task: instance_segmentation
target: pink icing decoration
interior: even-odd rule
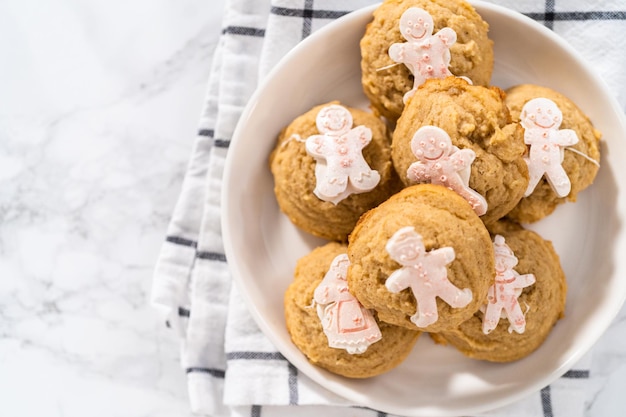
[[[453,247],[445,247],[426,252],[421,235],[416,232],[413,227],[409,226],[399,229],[387,242],[386,249],[392,258],[402,266],[388,277],[385,284],[387,289],[393,293],[397,293],[405,289],[410,288],[417,302],[417,312],[409,319],[417,326],[423,328],[438,321],[438,313],[436,301],[437,296],[454,308],[466,307],[472,299],[472,292],[469,288],[461,290],[448,281],[446,265],[453,261],[456,256]]]
[[[349,261],[347,254],[342,254],[334,258],[329,269],[324,278],[314,292],[314,300],[317,304],[317,312],[331,348],[345,349],[349,354],[359,354],[365,352],[370,345],[381,339],[382,335],[371,312],[363,307],[355,297],[349,292],[346,277]]]
[[[545,98],[536,98],[527,102],[524,106],[521,113],[521,123],[525,130],[524,137],[525,143],[530,146],[529,154],[525,159],[529,170],[530,180],[524,196],[529,196],[533,192],[541,178],[544,176],[556,194],[560,197],[565,197],[570,193],[571,183],[562,165],[564,155],[563,147],[574,145],[579,140],[574,130],[568,129],[558,130],[562,122],[562,113],[554,102]]]
[[[401,17],[399,25],[401,34],[408,41],[403,43],[396,43],[391,45],[388,52],[389,56],[393,61],[405,64],[414,76],[414,84],[412,89],[403,96],[404,104],[412,96],[418,87],[430,78],[443,78],[453,75],[448,69],[451,58],[449,49],[457,40],[456,32],[447,26],[433,35],[434,26],[432,17],[427,11],[416,7],[411,7],[405,11]],[[470,80],[464,77],[468,81]]]
[[[496,235],[494,239],[494,243],[496,274],[495,282],[488,291],[488,301],[484,311],[483,323],[482,330],[484,334],[488,334],[496,328],[499,322],[500,318],[508,318],[510,325],[508,330],[511,334],[513,330],[520,334],[524,333],[526,324],[525,318],[518,301],[518,297],[522,294],[522,289],[535,283],[535,276],[532,274],[521,275],[512,269],[517,265],[518,260],[510,248],[506,245],[504,237],[500,235]]]
[[[370,143],[372,136],[371,130],[364,126],[358,126],[352,129],[353,120],[349,110],[339,105],[330,105],[320,110],[316,119],[317,127],[321,135],[314,135],[306,139],[306,151],[316,159],[316,186],[313,193],[322,200],[337,204],[350,195],[369,191],[376,187],[380,180],[380,175],[376,170],[372,170],[363,157],[362,152],[363,148]]]
[[[469,180],[471,172],[471,165],[476,157],[472,149],[460,149],[453,145],[449,136],[443,129],[433,126],[422,126],[414,135],[411,142],[411,148],[418,161],[411,164],[407,171],[407,178],[411,181],[420,183],[429,182],[433,184],[445,186],[465,198],[479,216],[485,214],[488,206],[484,197],[469,187]]]

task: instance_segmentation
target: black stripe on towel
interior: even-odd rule
[[[214,146],[221,148],[228,148],[230,145],[230,140],[226,139],[215,139],[214,142]]]
[[[540,393],[541,397],[542,408],[544,417],[553,417],[552,405],[551,394],[551,390],[549,385],[542,389]]]
[[[562,377],[566,378],[575,379],[586,379],[590,377],[590,371],[588,370],[568,370]]]
[[[225,353],[227,360],[287,360],[281,353],[277,352],[269,352],[247,351],[237,351]]]
[[[380,411],[375,410],[364,406],[349,406],[352,408],[356,408],[366,410],[368,410],[376,413],[376,417],[387,417],[388,415],[387,413]]]
[[[247,36],[256,37],[264,37],[265,33],[265,29],[251,27],[239,26],[228,26],[222,30],[222,34],[227,34]]]
[[[288,367],[289,375],[288,379],[289,397],[289,405],[297,405],[299,400],[298,391],[298,371],[296,367],[292,364],[288,362]]]
[[[214,368],[196,367],[190,367],[186,369],[186,373],[205,373],[217,378],[224,378],[225,376],[225,371],[223,370],[218,369]]]
[[[261,406],[259,405],[253,405],[251,406],[250,417],[261,417]]]
[[[350,12],[348,11],[322,10],[311,10],[310,8],[304,9],[296,9],[292,8],[280,7],[273,6],[269,13],[280,16],[295,17],[309,18],[326,19],[336,19]]]
[[[209,260],[224,262],[226,262],[226,257],[224,254],[215,252],[207,251],[199,251],[195,254],[198,259]]]
[[[525,13],[526,16],[536,20],[543,21],[549,19],[552,21],[577,21],[600,20],[626,20],[626,11],[584,11],[586,12],[578,11],[572,11],[570,12],[551,12],[549,16],[545,13]]]
[[[302,36],[301,34],[302,39],[306,38],[311,34],[312,28],[313,12],[314,14],[313,5],[313,0],[306,0],[303,11],[303,15]]]
[[[544,21],[544,25],[550,29],[553,29],[555,17],[555,0],[546,0],[545,3],[545,15],[543,21]]]
[[[179,245],[194,248],[198,247],[197,246],[197,242],[192,240],[175,236],[166,236],[165,240],[168,242]]]
[[[207,137],[211,137],[211,139],[214,135],[214,130],[212,129],[201,129],[198,131],[198,135],[200,136]]]

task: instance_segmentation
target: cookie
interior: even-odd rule
[[[348,290],[345,274],[349,263],[346,253],[347,248],[345,244],[331,242],[313,251],[297,261],[294,279],[285,293],[284,303],[287,328],[293,342],[305,355],[311,363],[343,376],[354,378],[366,378],[381,374],[399,365],[410,352],[421,332],[380,322],[376,318],[375,314],[363,308]]]
[[[488,25],[468,2],[460,0],[386,0],[375,10],[373,21],[368,24],[360,43],[362,80],[363,89],[375,110],[392,122],[398,119],[412,90],[427,78],[440,78],[450,74],[469,78],[476,85],[489,85],[493,67],[493,41],[488,38]]]
[[[493,250],[489,234],[485,226],[463,198],[441,185],[420,184],[405,188],[362,216],[349,238],[348,253],[351,264],[348,274],[348,281],[351,291],[365,307],[376,310],[381,321],[412,329],[434,332],[455,328],[461,323],[471,317],[480,306],[495,275]]]
[[[270,156],[270,165],[275,184],[274,190],[280,208],[296,226],[309,233],[330,240],[345,241],[362,213],[377,205],[398,189],[398,181],[392,166],[390,155],[390,133],[381,119],[367,112],[358,109],[342,106],[337,101],[315,107],[297,118],[280,133],[276,146]]]
[[[566,297],[566,279],[560,264],[560,260],[551,243],[532,231],[524,229],[517,224],[501,222],[491,228],[494,235],[494,247],[497,273],[495,285],[491,288],[481,308],[474,316],[454,330],[443,332],[432,336],[436,341],[453,345],[468,357],[495,362],[508,362],[520,359],[535,351],[544,341],[558,320],[563,317]]]
[[[530,84],[523,84],[508,89],[505,102],[509,108],[514,121],[519,122],[524,126],[525,139],[529,149],[526,159],[529,164],[529,168],[531,181],[524,197],[508,216],[513,220],[524,223],[535,222],[552,213],[557,206],[568,201],[575,202],[579,193],[593,183],[599,168],[601,133],[595,129],[591,121],[569,98],[549,88]]]
[[[523,157],[526,150],[523,140],[523,129],[513,121],[505,104],[503,91],[495,87],[488,88],[472,85],[459,78],[449,77],[441,80],[435,79],[429,80],[419,87],[398,121],[392,140],[392,159],[398,175],[403,182],[408,185],[418,182],[430,182],[444,185],[458,192],[466,198],[486,224],[492,223],[509,213],[521,199],[528,185],[528,168]]]

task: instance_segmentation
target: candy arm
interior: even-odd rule
[[[409,286],[407,281],[410,279],[410,274],[402,268],[393,272],[386,280],[385,285],[388,290],[393,293],[397,293],[403,290]]]
[[[332,285],[327,285],[329,284],[323,282],[314,290],[314,301],[320,304],[327,304],[331,302],[336,300],[337,296],[337,292],[332,289]]]
[[[306,139],[305,146],[306,151],[312,156],[317,158],[325,157],[324,135],[313,135]]]
[[[361,125],[360,125],[353,129],[354,133],[358,134],[359,141],[361,145],[361,149],[368,145],[371,142],[372,138],[372,134],[371,129],[365,126]]]
[[[418,54],[415,48],[415,44],[407,42],[403,43],[396,43],[391,45],[388,51],[388,55],[394,62],[406,64],[407,68],[412,72],[419,66],[418,59]]]
[[[442,261],[442,265],[444,266],[448,264],[454,260],[455,258],[455,253],[453,248],[451,247],[444,247],[433,251],[428,255],[430,256],[435,255]]]
[[[534,145],[538,135],[540,138],[541,134],[542,133],[537,131],[540,129],[525,128],[524,137],[524,143],[527,145]]]
[[[457,37],[456,33],[452,28],[446,27],[438,31],[436,35],[443,43],[444,45],[449,46],[453,45],[456,41]]]
[[[455,152],[449,157],[451,161],[455,170],[459,170],[464,169],[471,165],[475,159],[476,155],[474,151],[470,149],[459,149],[456,147],[454,147]]]
[[[570,146],[574,145],[578,143],[579,139],[575,131],[571,129],[562,129],[557,132],[557,143],[561,146]]]
[[[388,51],[388,54],[391,59],[395,62],[399,62],[400,63],[404,61],[404,44],[402,43],[395,43],[390,46],[390,47]]]
[[[516,276],[515,281],[514,280],[515,287],[522,288],[527,287],[535,283],[536,281],[534,274],[528,274],[520,275],[515,272]]]
[[[407,170],[407,177],[410,181],[417,182],[422,182],[427,180],[428,172],[427,166],[419,161],[415,161],[417,162],[412,163]]]

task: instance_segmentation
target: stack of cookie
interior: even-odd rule
[[[550,88],[527,84],[504,90],[489,84],[493,67],[493,43],[488,37],[488,25],[467,2],[455,0],[386,0],[379,6],[361,41],[363,88],[371,103],[372,113],[333,102],[321,104],[299,117],[283,130],[269,159],[279,207],[299,229],[331,241],[298,261],[293,280],[285,295],[286,322],[293,341],[312,363],[344,376],[365,379],[396,367],[411,352],[420,333],[428,332],[437,343],[450,344],[469,357],[496,362],[519,360],[538,348],[564,312],[567,282],[552,243],[522,226],[552,214],[558,205],[571,200],[592,183],[598,170],[600,134],[572,101]]]

